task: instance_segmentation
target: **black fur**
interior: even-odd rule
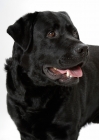
[[[21,136],[21,140],[77,140],[81,127],[87,123],[93,122],[98,124],[99,120],[99,46],[89,46],[84,44],[79,40],[79,36],[77,30],[73,24],[70,18],[67,13],[63,12],[36,12],[32,14],[28,14],[21,18],[8,28],[7,32],[11,35],[15,42],[13,48],[13,54],[11,58],[7,60],[7,63],[5,67],[7,71],[7,103],[8,111],[11,117],[15,123],[19,131]],[[54,80],[55,76],[49,78],[49,75],[44,67],[55,67],[59,69],[70,69],[73,67],[77,66],[78,64],[81,68],[83,72],[83,76],[79,78],[72,78],[72,80],[67,80],[63,82],[58,79]],[[54,31],[55,35],[52,37],[48,36],[50,31]]]

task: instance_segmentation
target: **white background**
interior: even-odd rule
[[[4,67],[5,59],[10,57],[12,52],[13,41],[12,39],[6,32],[7,27],[12,24],[21,16],[22,16],[27,13],[37,11],[43,11],[47,10],[56,11],[67,11],[69,14],[73,22],[77,28],[79,32],[81,41],[87,44],[90,44],[99,45],[99,0],[0,0],[0,140],[20,140],[20,137],[18,132],[14,124],[7,113],[6,104],[6,90],[5,83],[6,75],[4,69]],[[91,124],[83,128],[82,129],[78,140],[99,140],[99,125],[95,124]]]

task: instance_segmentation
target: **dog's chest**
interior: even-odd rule
[[[73,102],[71,105],[71,96],[69,92],[67,91],[60,90],[58,89],[53,90],[55,91],[50,90],[50,93],[46,92],[46,94],[41,94],[41,96],[37,96],[29,93],[26,97],[26,102],[27,106],[25,112],[24,119],[30,123],[30,125],[36,126],[41,126],[43,122],[43,124],[45,124],[49,125],[53,123],[62,122],[68,122],[70,120],[74,119],[73,117],[74,115],[76,119],[77,117],[75,116],[77,116],[76,112],[73,109]]]

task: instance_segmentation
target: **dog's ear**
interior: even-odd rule
[[[17,44],[18,43],[21,48],[25,51],[27,50],[31,42],[33,31],[33,27],[36,21],[36,19],[38,12],[34,12],[36,13],[31,13],[26,15],[23,17],[22,17],[18,20],[12,25],[8,27],[7,32],[14,40]]]

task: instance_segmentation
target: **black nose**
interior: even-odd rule
[[[88,46],[84,45],[85,46],[79,46],[74,49],[75,53],[79,54],[80,55],[87,55],[88,53]]]

